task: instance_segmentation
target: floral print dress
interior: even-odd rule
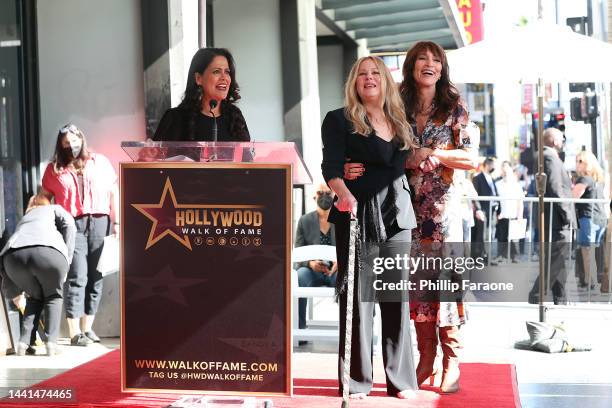
[[[454,182],[454,170],[442,165],[430,172],[425,172],[418,168],[411,171],[409,183],[414,193],[413,207],[416,215],[417,226],[413,231],[413,242],[417,244],[426,244],[429,249],[438,247],[441,251],[443,246],[435,245],[438,243],[463,241],[462,232],[461,194]],[[417,143],[422,147],[444,149],[460,149],[473,147],[468,132],[464,130],[468,124],[468,111],[460,104],[448,117],[444,123],[437,123],[433,119],[429,118],[421,135],[417,135]],[[439,326],[455,326],[465,323],[465,314],[462,302],[435,302],[411,301],[411,318],[416,322],[437,322]],[[431,253],[427,255],[442,255]]]

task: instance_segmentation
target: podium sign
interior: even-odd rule
[[[290,164],[156,162],[152,163],[121,163],[122,321],[122,390],[127,391],[280,395],[291,395],[290,284],[291,210],[291,168]]]

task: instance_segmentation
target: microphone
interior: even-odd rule
[[[212,130],[213,142],[216,142],[218,138],[218,130],[216,117],[213,111],[217,106],[218,102],[214,99],[211,99],[209,102],[210,112],[212,115],[214,119],[213,127]]]

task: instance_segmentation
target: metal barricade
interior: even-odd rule
[[[464,196],[462,199],[464,204],[467,201],[491,202],[512,201],[520,201],[520,206],[524,203],[528,203],[527,219],[527,229],[525,237],[525,241],[528,245],[529,250],[528,259],[532,259],[532,254],[537,253],[537,247],[534,246],[539,242],[533,240],[534,232],[538,230],[537,221],[537,217],[534,217],[534,203],[538,203],[539,197],[510,197],[488,196]],[[608,281],[608,295],[607,303],[612,305],[612,243],[604,239],[603,245],[607,252],[605,255],[610,261],[604,263],[604,278],[607,277]],[[610,204],[610,199],[590,199],[560,198],[544,197],[544,203],[558,203],[605,204],[607,208]],[[553,221],[553,205],[548,205],[548,213],[544,215],[548,218],[548,234],[547,248],[549,252],[547,258],[548,259],[547,270],[550,270],[551,262],[550,252]],[[489,205],[485,236],[488,240],[489,245],[497,241],[494,241],[492,215],[493,205]],[[573,242],[573,238],[575,230],[570,225],[570,241],[567,246],[572,248]],[[547,273],[548,279],[545,283],[546,291],[551,287],[551,273]],[[590,303],[591,295],[591,287],[590,282],[587,282],[587,289],[589,298],[588,303]],[[568,259],[565,261],[572,261],[572,251],[568,251]],[[576,263],[572,262],[575,273]],[[488,265],[490,265],[491,257],[488,257]],[[508,247],[508,253],[510,250],[510,241]]]

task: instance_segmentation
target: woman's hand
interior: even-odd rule
[[[338,195],[338,199],[335,204],[338,210],[342,212],[350,212],[355,218],[357,210],[357,201],[351,193],[347,191],[347,192],[341,195]]]
[[[414,156],[415,162],[420,163],[424,161],[433,154],[433,149],[423,147],[415,150]]]
[[[429,148],[423,147],[414,149],[412,153],[409,156],[406,161],[406,169],[412,169],[421,168],[423,162],[432,154],[433,150]]]
[[[321,273],[325,273],[327,269],[327,266],[323,261],[319,260],[312,260],[308,262],[308,267],[315,272]]]
[[[26,305],[26,299],[23,293],[17,296],[12,299],[13,303],[17,309],[21,311],[23,313],[25,309]]]
[[[420,168],[421,168],[423,172],[430,172],[434,170],[441,165],[441,163],[439,159],[434,156],[429,156],[426,160],[421,163]]]
[[[365,171],[365,166],[361,163],[351,163],[349,162],[344,164],[344,173],[343,178],[347,180],[354,180],[363,175]]]

